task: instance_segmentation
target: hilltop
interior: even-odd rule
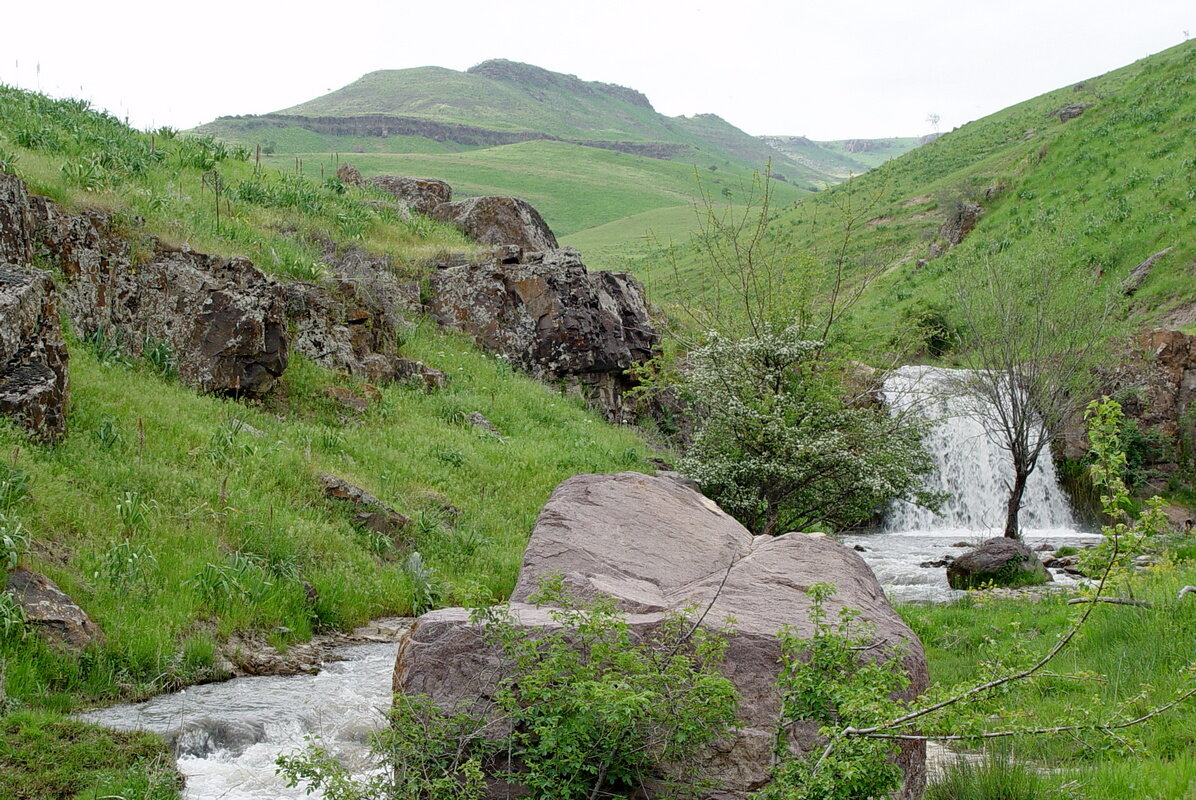
[[[304,103],[260,116],[223,117],[197,130],[242,143],[272,143],[278,152],[351,152],[355,149],[374,152],[448,152],[542,140],[560,142],[701,166],[733,164],[741,168],[758,169],[772,157],[775,175],[804,189],[815,189],[835,177],[798,162],[762,144],[760,140],[713,115],[673,118],[657,113],[645,95],[627,87],[591,81],[517,62],[500,59],[483,62],[462,72],[435,66],[371,72],[347,86]]]

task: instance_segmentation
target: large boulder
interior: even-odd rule
[[[434,216],[444,221],[455,224],[474,240],[482,244],[499,245],[515,245],[529,251],[540,251],[558,248],[557,239],[540,214],[527,202],[518,198],[501,196],[484,196],[436,206],[433,212]]]
[[[51,580],[44,575],[18,567],[7,574],[6,591],[10,593],[24,612],[26,620],[44,637],[53,642],[74,650],[81,650],[94,644],[102,644],[105,638],[103,632],[78,605]]]
[[[28,267],[0,262],[0,414],[14,418],[36,438],[47,443],[55,442],[64,435],[66,427],[66,407],[68,396],[68,353],[62,337],[54,283],[48,273]]]
[[[441,323],[470,333],[481,346],[508,359],[512,364],[543,380],[563,381],[576,387],[611,419],[622,420],[628,415],[622,394],[635,383],[626,374],[627,369],[651,359],[659,350],[660,338],[651,321],[642,288],[628,273],[589,272],[574,249],[567,248],[521,256],[515,251],[481,263],[452,266],[438,270],[431,280],[431,310]]]
[[[911,681],[907,698],[922,692],[929,682],[921,642],[887,603],[880,585],[859,555],[821,534],[788,534],[778,537],[755,537],[709,499],[666,478],[624,472],[617,475],[580,475],[561,483],[543,509],[531,537],[512,597],[512,611],[529,632],[552,624],[548,610],[527,603],[543,577],[559,573],[575,594],[590,598],[600,593],[615,599],[639,637],[651,635],[669,612],[709,608],[702,623],[716,628],[734,619],[724,671],[743,697],[739,710],[741,726],[728,741],[713,747],[706,758],[715,786],[711,798],[743,798],[767,782],[780,699],[775,685],[780,655],[777,633],[787,625],[806,637],[812,633],[806,589],[815,582],[833,582],[839,591],[826,605],[832,619],[845,607],[860,611],[860,621],[873,626],[877,644],[905,648],[904,664]],[[416,621],[401,645],[394,676],[395,692],[426,693],[439,705],[488,715],[500,665],[499,656],[470,621],[468,610],[457,608],[429,612]],[[906,778],[901,798],[917,797],[925,781],[924,746],[912,741],[903,745],[898,758]],[[808,724],[792,731],[794,745],[806,749],[817,746],[817,731]]]
[[[388,192],[401,201],[412,210],[425,215],[431,215],[440,205],[450,203],[452,198],[452,189],[448,183],[437,179],[387,175],[380,175],[366,179],[366,183]]]
[[[1015,586],[1039,584],[1053,580],[1039,557],[1022,542],[1008,537],[996,537],[983,542],[980,546],[960,556],[947,565],[947,579],[951,588],[964,590],[989,586]]]
[[[105,211],[89,211],[77,215],[65,213],[44,198],[31,198],[36,225],[35,246],[40,256],[60,269],[65,279],[59,293],[77,333],[84,337],[103,336],[136,357],[145,346],[164,342],[175,356],[180,380],[202,390],[235,395],[261,395],[270,389],[287,365],[288,353],[284,287],[243,258],[229,259],[193,251],[187,246],[171,247],[151,237],[124,230],[124,225]]]

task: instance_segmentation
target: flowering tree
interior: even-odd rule
[[[826,344],[811,327],[762,327],[760,333],[733,338],[712,334],[706,344],[692,352],[685,385],[701,416],[691,444],[678,467],[701,483],[705,492],[757,534],[775,534],[818,526],[836,528],[866,518],[895,498],[919,499],[920,477],[932,467],[921,443],[921,427],[911,420],[850,397],[845,363],[828,355]]]

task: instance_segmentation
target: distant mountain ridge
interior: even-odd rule
[[[329,150],[380,152],[447,152],[541,140],[556,141],[715,168],[728,165],[762,170],[769,163],[771,176],[813,191],[861,169],[828,152],[820,158],[796,157],[712,114],[673,118],[657,113],[644,93],[616,84],[593,81],[506,59],[492,59],[461,72],[436,66],[376,71],[330,93],[273,113],[220,118],[197,129],[226,139],[251,144],[271,144],[283,152],[311,149],[311,132],[323,138],[320,143]]]

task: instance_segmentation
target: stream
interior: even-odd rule
[[[81,719],[121,730],[146,729],[163,735],[177,754],[178,768],[186,778],[186,800],[274,800],[278,798],[321,798],[321,793],[308,794],[303,786],[290,788],[275,774],[275,758],[303,749],[309,737],[337,755],[355,772],[364,773],[370,768],[365,738],[382,724],[391,700],[391,678],[398,646],[395,642],[351,645],[336,651],[343,660],[326,664],[319,674],[278,677],[247,677],[193,687],[135,704],[118,706],[79,714]]]

